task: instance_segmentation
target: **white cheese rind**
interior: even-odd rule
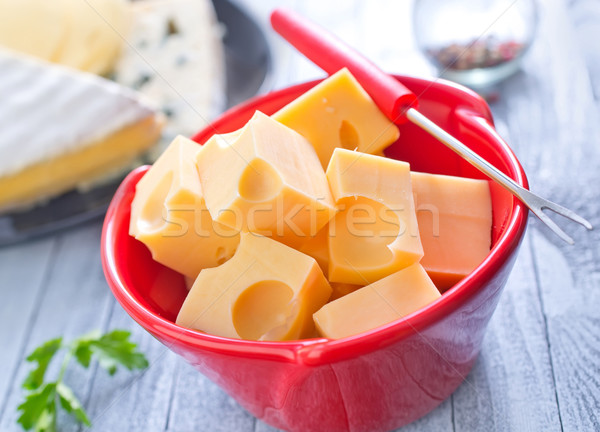
[[[0,71],[2,78],[0,82],[0,177],[12,174],[29,166],[90,145],[107,136],[154,113],[154,107],[135,92],[108,80],[5,50],[0,50]]]

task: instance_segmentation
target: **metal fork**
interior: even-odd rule
[[[541,197],[519,185],[509,177],[474,152],[414,108],[409,108],[406,115],[410,121],[432,135],[485,174],[510,192],[526,205],[534,214],[556,234],[567,243],[574,244],[574,240],[568,235],[551,219],[542,210],[547,209],[582,225],[589,230],[594,229],[589,221],[578,215],[573,211]]]

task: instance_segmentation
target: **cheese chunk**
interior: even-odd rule
[[[331,288],[314,259],[271,239],[251,233],[242,233],[238,250],[230,260],[218,267],[201,271],[182,306],[176,321],[179,325],[219,336],[255,340],[288,340],[311,337],[315,331],[312,314],[325,304],[331,294]]]
[[[0,0],[0,46],[44,59],[50,60],[57,54],[61,42],[66,35],[63,0],[56,0],[51,2],[42,0]]]
[[[130,35],[115,68],[114,79],[121,84],[135,88],[156,102],[168,117],[164,134],[171,139],[177,135],[192,136],[218,114],[226,108],[225,91],[225,60],[222,37],[224,31],[217,19],[212,0],[145,0],[131,2],[132,21]]]
[[[357,290],[363,286],[350,284],[332,282],[330,283],[332,290],[332,294],[329,300],[330,302],[338,299]]]
[[[272,116],[276,120],[293,129],[308,139],[316,150],[323,168],[327,167],[333,150],[337,147],[369,153],[379,153],[399,138],[399,129],[384,116],[366,92],[345,67],[293,101]]]
[[[338,148],[334,152],[327,171],[327,177],[339,211],[330,223],[329,238],[329,269],[328,276],[330,281],[362,285],[366,285],[419,261],[423,254],[416,218],[408,163]]]
[[[17,0],[0,0],[0,45],[29,55],[89,72],[103,74],[109,73],[116,61],[124,41],[128,34],[129,14],[129,3],[125,0]]]
[[[390,275],[372,284],[359,289],[327,304],[314,314],[314,318],[317,329],[322,336],[329,338],[336,339],[350,336],[376,328],[408,315],[436,300],[441,295],[420,264],[415,264]]]
[[[299,134],[258,111],[243,129],[225,136],[215,135],[203,146],[197,157],[198,170],[208,208],[214,220],[234,229],[259,233],[271,237],[288,245],[294,247],[305,241],[307,236],[315,235],[329,220],[335,211],[327,180],[312,146]]]
[[[194,162],[196,153],[201,149],[199,145],[183,137],[177,137],[138,183],[131,209],[130,234],[145,244],[150,250],[155,260],[189,277],[195,278],[203,268],[212,267],[222,264],[233,255],[239,242],[239,234],[212,220],[205,203],[197,171]]]
[[[411,176],[413,188],[416,198],[418,224],[424,251],[424,256],[421,263],[440,290],[446,290],[475,269],[485,258],[490,251],[491,243],[492,211],[490,191],[488,181],[441,175],[412,172]]]
[[[85,71],[98,74],[106,74],[111,72],[120,55],[124,40],[128,37],[130,24],[129,5],[126,0],[59,0],[64,4],[63,9],[67,35],[63,40],[57,53],[51,60],[58,63]]]
[[[314,258],[321,268],[325,276],[328,277],[329,255],[329,249],[328,245],[329,239],[329,223],[322,228],[313,236],[308,237],[297,249],[301,252]]]
[[[0,174],[0,209],[4,210],[25,207],[68,190],[83,183],[91,183],[107,175],[112,175],[127,167],[159,138],[163,121],[151,105],[138,94],[111,81],[0,48],[0,68],[2,75],[0,82]]]

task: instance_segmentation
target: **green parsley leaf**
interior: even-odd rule
[[[56,338],[46,342],[34,350],[26,359],[29,362],[37,362],[37,367],[30,372],[23,383],[23,388],[30,390],[34,390],[40,387],[43,383],[46,370],[50,362],[56,353],[61,348],[62,342],[62,338]]]
[[[136,349],[137,345],[129,341],[130,332],[122,330],[115,330],[104,335],[97,340],[90,342],[91,349],[97,356],[100,366],[107,370],[110,375],[114,375],[117,370],[117,366],[121,365],[130,370],[137,369],[143,369],[148,367],[148,362],[145,356]]]
[[[73,342],[73,353],[76,359],[84,368],[88,368],[91,362],[92,356],[92,351],[90,346],[92,342],[101,338],[102,334],[97,330],[89,333],[79,338]]]
[[[17,421],[22,425],[24,429],[28,430],[35,427],[35,431],[51,431],[54,423],[55,403],[56,387],[56,382],[50,382],[37,390],[28,394],[23,403],[19,405],[17,409],[21,414]]]
[[[57,432],[57,410],[59,405],[69,414],[80,422],[87,426],[91,426],[91,422],[77,397],[72,390],[62,381],[70,361],[74,357],[84,368],[88,368],[94,355],[98,358],[99,365],[108,370],[111,375],[115,373],[119,364],[130,370],[148,367],[148,362],[145,356],[137,350],[137,345],[130,341],[130,332],[122,330],[115,330],[103,335],[97,331],[83,336],[68,344],[63,344],[62,338],[57,338],[46,342],[37,348],[25,359],[29,362],[37,363],[35,367],[27,376],[22,386],[27,391],[24,401],[17,408],[20,415],[17,421],[26,430],[32,429],[36,432]],[[63,363],[57,378],[53,381],[46,382],[46,371],[51,361],[61,349],[68,352],[63,357]]]
[[[42,413],[35,426],[35,432],[57,432],[56,423],[56,409],[54,404],[50,404]]]
[[[86,413],[82,407],[81,404],[71,389],[67,386],[62,383],[58,383],[56,389],[59,396],[61,406],[70,414],[78,420],[83,423],[87,426],[91,426],[91,423]]]

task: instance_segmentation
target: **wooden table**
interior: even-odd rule
[[[28,368],[22,357],[41,342],[61,334],[70,339],[93,329],[130,328],[152,363],[143,373],[119,373],[111,379],[94,365],[88,370],[73,367],[66,378],[84,403],[97,431],[266,431],[273,430],[244,411],[230,397],[147,334],[127,316],[109,292],[99,263],[100,220],[50,237],[0,250],[0,320],[0,431],[18,431],[16,407],[22,397],[20,385]],[[479,359],[466,381],[446,402],[427,416],[401,430],[411,430],[600,431],[600,230],[588,232],[576,225],[562,224],[577,241],[575,247],[564,244],[536,220],[532,218],[517,263],[489,327]],[[600,3],[596,0],[544,0],[541,10],[538,37],[520,72],[501,85],[501,98],[492,105],[498,131],[516,151],[528,174],[532,189],[577,211],[600,228],[600,49]],[[328,27],[391,72],[427,75],[432,71],[415,50],[410,28],[409,1],[292,1],[285,2]],[[271,34],[277,63],[272,86],[276,88],[322,75],[319,71]],[[266,28],[268,11],[279,1],[246,2]],[[60,416],[61,431],[80,430],[70,418]]]

